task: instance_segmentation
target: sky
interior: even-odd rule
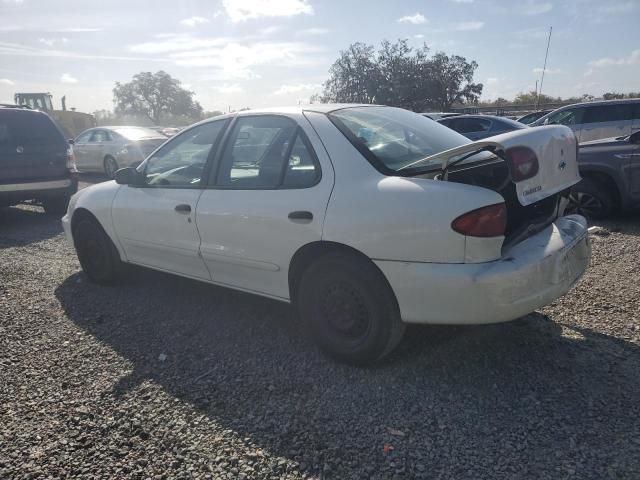
[[[474,81],[484,83],[483,99],[513,98],[518,92],[532,90],[541,75],[549,26],[553,31],[543,90],[548,95],[568,97],[587,93],[598,96],[607,91],[640,91],[640,0],[377,0],[104,0],[93,2],[82,0],[0,0],[0,102],[12,102],[14,92],[52,92],[56,109],[60,107],[60,97],[66,94],[67,106],[88,112],[113,108],[112,90],[116,82],[128,82],[137,72],[164,70],[182,82],[207,111],[289,105],[308,101],[310,95],[319,91],[340,51],[357,41],[378,45],[383,40],[407,39],[412,46],[428,45],[432,52],[440,51],[463,56],[479,64]]]

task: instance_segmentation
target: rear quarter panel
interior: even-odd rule
[[[360,154],[323,113],[305,113],[319,134],[330,157],[335,171],[335,183],[328,207],[323,230],[323,240],[337,242],[353,247],[371,258],[409,262],[427,262],[460,263],[465,262],[465,247],[466,237],[451,230],[451,222],[461,214],[483,206],[502,202],[503,198],[494,191],[478,187],[419,178],[408,178],[387,176],[380,173]],[[501,237],[493,242],[499,246],[491,248],[493,260],[502,242]]]

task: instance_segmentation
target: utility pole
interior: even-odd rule
[[[548,41],[546,50],[544,63],[543,67],[541,80],[540,85],[540,90],[538,94],[536,96],[536,110],[538,110],[539,100],[540,95],[542,94],[542,90],[544,78],[546,70],[547,61],[550,43],[552,31],[552,27],[551,25],[549,32]]]

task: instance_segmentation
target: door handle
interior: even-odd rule
[[[292,220],[299,220],[312,221],[313,219],[313,215],[311,212],[307,211],[293,211],[288,214],[288,218]]]
[[[175,207],[175,211],[179,213],[188,214],[191,212],[191,206],[187,204],[180,204]]]

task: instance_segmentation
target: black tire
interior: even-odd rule
[[[584,216],[589,219],[600,220],[609,217],[613,210],[615,202],[611,193],[606,185],[589,178],[585,178],[572,188],[569,197],[569,203],[565,213],[576,213]]]
[[[103,163],[105,175],[110,179],[115,179],[115,173],[119,168],[117,162],[114,158],[110,156],[106,156]]]
[[[42,204],[46,214],[61,217],[66,213],[70,197],[68,196],[62,196],[60,197],[56,197],[44,200]]]
[[[92,282],[103,285],[108,285],[116,283],[121,277],[124,267],[117,250],[114,244],[96,220],[90,217],[80,218],[74,225],[73,230],[74,243],[79,261],[84,272]]]
[[[365,365],[381,359],[393,350],[401,340],[406,326],[401,320],[396,299],[388,284],[377,268],[366,259],[359,258],[351,253],[328,253],[315,261],[305,271],[301,278],[296,301],[302,319],[308,323],[310,331],[321,350],[338,361],[358,365]]]

